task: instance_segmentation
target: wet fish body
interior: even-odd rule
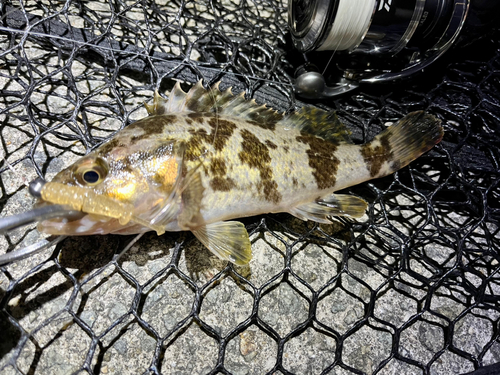
[[[77,220],[50,219],[40,223],[39,230],[53,234],[80,235],[114,233],[128,234],[154,230],[161,234],[165,231],[191,230],[207,247],[220,257],[239,264],[248,262],[251,255],[248,235],[242,224],[230,219],[272,212],[288,212],[304,220],[328,223],[333,216],[363,216],[367,203],[359,197],[333,193],[359,183],[393,173],[430,149],[441,140],[443,132],[438,119],[422,112],[411,113],[367,144],[355,145],[350,141],[348,132],[334,115],[313,107],[306,107],[291,115],[284,115],[245,99],[243,95],[233,96],[230,90],[222,92],[216,87],[206,91],[200,82],[186,94],[177,84],[167,100],[156,94],[153,104],[147,106],[150,116],[132,124],[118,133],[115,137],[60,173],[42,189],[42,204],[62,204],[85,213]]]
[[[126,129],[116,137],[114,142],[97,151],[101,157],[107,158],[121,148],[127,148],[140,138],[145,142],[168,142],[164,134],[175,135],[176,141],[186,143],[184,165],[188,171],[199,168],[203,190],[200,205],[200,212],[205,223],[209,223],[270,212],[286,212],[298,205],[324,196],[336,190],[352,185],[370,178],[369,172],[364,168],[364,162],[360,154],[360,146],[346,145],[337,146],[325,141],[302,135],[298,129],[274,128],[262,128],[243,119],[233,118],[213,113],[179,114],[152,116],[138,122],[130,129]],[[170,222],[167,231],[185,230],[176,222]],[[307,152],[316,154],[308,157]]]

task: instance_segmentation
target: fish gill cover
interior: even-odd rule
[[[387,125],[410,112],[423,109],[441,119],[447,133],[439,146],[396,174],[346,190],[369,201],[368,215],[357,221],[340,219],[332,225],[305,223],[286,213],[243,219],[252,243],[253,258],[248,267],[239,267],[218,260],[189,233],[146,234],[117,260],[132,238],[119,236],[71,237],[33,257],[0,268],[0,372],[7,374],[138,374],[323,374],[431,374],[465,373],[500,361],[499,324],[499,186],[500,46],[497,33],[465,49],[450,52],[437,70],[408,85],[366,89],[320,106],[324,109],[335,108],[357,144],[371,139]],[[137,119],[147,116],[143,103],[150,101],[155,89],[170,90],[177,79],[185,89],[201,79],[208,87],[216,82],[280,111],[289,111],[304,105],[294,98],[290,78],[297,63],[286,36],[286,3],[270,1],[185,1],[33,2],[3,1],[0,10],[0,52],[1,216],[27,211],[34,202],[25,185],[40,175],[48,179]],[[1,254],[35,243],[40,236],[33,225],[12,232],[0,239]]]

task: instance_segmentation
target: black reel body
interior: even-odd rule
[[[289,22],[294,46],[303,53],[307,63],[296,70],[296,91],[298,95],[310,99],[335,96],[351,90],[364,83],[385,83],[410,77],[429,66],[451,47],[456,44],[465,44],[467,40],[479,36],[482,30],[491,29],[494,14],[500,7],[500,3],[469,0],[328,0],[289,0]]]

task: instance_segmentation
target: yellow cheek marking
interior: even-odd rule
[[[111,189],[106,193],[110,197],[118,200],[125,201],[130,200],[134,194],[137,188],[137,185],[135,181],[127,183],[123,183],[126,181],[120,180],[113,180],[110,185],[115,187]]]
[[[177,178],[178,172],[178,164],[175,159],[168,159],[162,163],[156,171],[157,180],[161,182],[163,186],[173,186]]]

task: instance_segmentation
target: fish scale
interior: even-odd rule
[[[216,255],[239,265],[247,263],[251,258],[251,247],[246,228],[234,218],[273,212],[287,212],[303,220],[327,223],[335,216],[361,217],[368,204],[360,197],[333,193],[341,189],[395,172],[431,148],[442,139],[443,131],[438,119],[423,112],[412,112],[364,145],[353,145],[349,138],[349,132],[334,115],[313,107],[307,107],[286,116],[241,95],[233,95],[230,89],[219,91],[218,84],[207,91],[199,81],[186,94],[177,83],[167,100],[156,93],[152,104],[145,105],[150,116],[127,126],[113,138],[56,176],[42,187],[40,205],[61,204],[81,212],[81,217],[71,220],[52,218],[39,223],[39,230],[52,234],[79,235],[114,233],[129,234],[153,230],[160,234],[169,231],[189,230]]]

